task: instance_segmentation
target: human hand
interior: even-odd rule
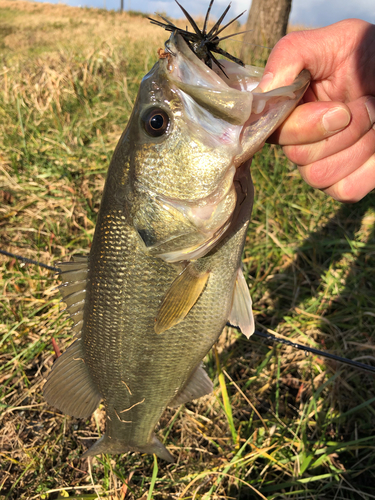
[[[280,144],[289,159],[298,164],[301,175],[311,186],[321,189],[339,201],[354,202],[359,200],[375,187],[375,25],[356,19],[349,19],[324,28],[290,33],[279,41],[270,54],[260,86],[264,91],[290,84],[303,69],[308,69],[312,76],[312,82],[301,103],[270,138],[268,142]]]

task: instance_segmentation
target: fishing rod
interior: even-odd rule
[[[255,330],[253,335],[263,339],[273,344],[277,343],[288,346],[319,356],[366,371],[370,372],[375,374],[375,367],[333,354],[311,347],[282,338],[274,336],[276,335]],[[60,274],[61,269],[57,267],[48,265],[22,256],[11,253],[0,249],[0,254],[19,260],[27,264],[36,265]],[[240,328],[229,323],[225,326],[227,326],[241,332]]]
[[[0,254],[2,254],[9,257],[14,258],[28,264],[38,265],[37,266],[45,268],[52,271],[61,272],[61,269],[56,267],[47,265],[38,261],[31,259],[18,255],[0,249]]]
[[[277,337],[273,334],[261,332],[255,329],[254,334],[255,335],[273,343],[279,343],[285,345],[290,346],[296,349],[305,351],[305,352],[320,356],[345,364],[364,370],[375,373],[375,368],[370,365],[364,364],[357,361],[346,358],[333,354],[311,347],[288,340],[283,338]],[[240,328],[227,323],[226,327],[227,326],[235,329],[240,332],[241,332]]]

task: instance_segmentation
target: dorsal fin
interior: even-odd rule
[[[86,255],[81,255],[77,254],[77,255],[72,256],[73,262],[77,264],[78,263],[86,263],[87,265],[88,260],[88,256]]]
[[[59,287],[60,292],[62,296],[62,301],[66,303],[67,307],[67,310],[74,322],[73,329],[74,336],[79,338],[82,329],[83,321],[83,311],[85,302],[88,270],[88,258],[84,256],[74,256],[74,261],[70,262],[59,263],[59,267],[61,268],[60,276],[63,282]]]
[[[61,270],[59,274],[63,282],[63,285],[68,285],[74,282],[81,281],[86,279],[89,268],[88,267],[88,257],[84,256],[74,256],[73,261],[67,262],[60,262],[58,265]]]
[[[244,335],[248,338],[254,333],[255,327],[254,319],[252,309],[252,302],[248,287],[241,268],[238,268],[237,275],[233,295],[232,308],[230,313],[229,322],[231,325],[239,327]]]
[[[85,304],[87,280],[87,274],[89,270],[88,265],[88,258],[82,255],[75,255],[72,262],[60,262],[59,266],[61,270],[60,275],[63,282],[59,287],[60,292],[62,296],[62,302],[65,302],[70,316],[74,322],[73,329],[74,336],[79,338],[82,329],[83,321],[83,309]]]
[[[201,273],[195,269],[193,263],[189,263],[185,268],[176,278],[167,292],[164,298],[155,321],[155,332],[159,334],[167,330],[173,326],[181,322],[186,316],[197,301],[205,286],[209,276],[209,272],[205,272]]]

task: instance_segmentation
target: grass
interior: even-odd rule
[[[204,364],[215,385],[213,395],[164,413],[158,434],[178,460],[174,466],[140,454],[98,457],[90,462],[79,458],[84,448],[104,431],[103,408],[99,408],[90,420],[68,418],[46,404],[42,396],[43,377],[53,363],[52,335],[63,350],[70,341],[69,324],[55,289],[58,280],[50,271],[0,256],[0,499],[110,498],[115,499],[302,499],[370,499],[375,497],[374,381],[371,375],[281,346],[270,347],[254,337],[249,341],[234,331],[225,331]],[[129,116],[141,78],[156,59],[156,48],[162,45],[166,35],[139,15],[10,0],[0,0],[0,248],[49,264],[68,259],[72,254],[89,252],[108,161]],[[255,158],[252,169],[256,190],[255,206],[244,255],[244,270],[252,293],[257,327],[309,345],[374,364],[375,284],[374,192],[355,205],[340,205],[304,184],[295,168],[275,146],[266,146]],[[229,50],[240,51],[235,41]]]

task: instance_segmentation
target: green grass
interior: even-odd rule
[[[159,436],[177,458],[175,466],[142,454],[97,457],[89,463],[79,458],[83,450],[104,431],[103,408],[99,408],[91,419],[81,420],[64,416],[46,404],[41,393],[45,374],[53,363],[52,335],[63,350],[70,341],[68,320],[59,301],[56,277],[50,271],[0,256],[0,498],[13,499],[99,498],[126,499],[172,498],[191,499],[370,499],[375,496],[374,381],[372,375],[284,347],[269,347],[256,337],[249,340],[233,331],[225,331],[204,363],[215,387],[213,395],[165,413],[160,422]],[[5,250],[51,264],[89,251],[109,159],[129,116],[141,78],[156,59],[156,48],[163,45],[164,33],[139,16],[84,9],[0,0],[0,246]],[[244,256],[244,271],[252,293],[257,328],[272,331],[289,339],[373,364],[375,339],[375,193],[355,205],[341,205],[303,183],[297,171],[276,146],[266,146],[254,159],[252,170],[257,193]],[[240,50],[234,42],[231,51]]]

